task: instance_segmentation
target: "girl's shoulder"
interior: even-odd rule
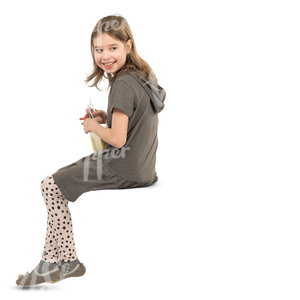
[[[146,82],[147,80],[147,75],[144,73],[138,70],[131,70],[129,71],[128,70],[121,72],[118,76],[118,78],[113,82],[126,81],[132,81],[132,78],[137,79],[143,82]]]
[[[164,102],[166,95],[166,91],[160,86],[156,87],[151,80],[147,80],[147,76],[141,72],[134,70],[116,79],[111,88],[115,91],[110,95],[115,94],[113,95],[119,94],[123,97],[125,94],[127,98],[141,99],[145,97],[145,95],[149,96],[156,112],[160,112],[164,107]]]
[[[141,88],[142,89],[143,89],[143,85],[147,82],[146,78],[146,74],[144,74],[141,72],[134,70],[117,78],[112,85],[112,89],[115,86],[129,86],[133,89],[136,90]]]

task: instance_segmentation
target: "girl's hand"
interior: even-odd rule
[[[107,113],[105,111],[101,110],[97,110],[96,108],[94,112],[93,109],[91,109],[92,113],[96,120],[99,124],[105,124],[107,119]],[[88,118],[89,118],[89,111],[87,107],[86,111],[86,115],[84,117],[80,118],[80,120],[84,120]],[[81,124],[83,124],[82,122]]]
[[[90,117],[89,113],[89,109],[87,107],[86,110],[86,115],[85,113],[84,117],[80,118],[80,120],[84,120]],[[93,110],[94,109],[91,109],[92,113],[94,113]],[[83,124],[82,122],[81,124]]]
[[[99,124],[105,124],[107,119],[107,113],[105,111],[101,110],[98,110],[96,108],[94,113],[93,111],[93,115]]]
[[[94,126],[95,126],[99,125],[97,121],[94,119],[90,118],[86,118],[82,124],[83,124],[84,128],[83,128],[86,134],[93,131]]]

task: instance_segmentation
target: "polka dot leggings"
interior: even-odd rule
[[[41,183],[41,192],[45,202],[48,215],[47,220],[47,229],[44,249],[41,260],[53,263],[58,263],[58,257],[63,262],[70,262],[77,259],[75,244],[73,237],[71,214],[68,207],[68,200],[64,198],[60,190],[54,181],[53,176],[47,176]]]

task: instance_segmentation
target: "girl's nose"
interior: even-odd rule
[[[109,53],[108,52],[104,52],[103,57],[105,59],[109,59],[110,57]]]

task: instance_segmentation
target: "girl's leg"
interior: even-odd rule
[[[68,200],[64,198],[60,190],[56,184],[52,176],[47,176],[41,183],[41,192],[45,202],[48,215],[47,220],[47,229],[44,249],[41,260],[46,262],[57,263],[59,258],[62,262],[71,262],[76,260],[77,256],[74,239],[73,238],[72,223],[71,214],[68,207]]]

